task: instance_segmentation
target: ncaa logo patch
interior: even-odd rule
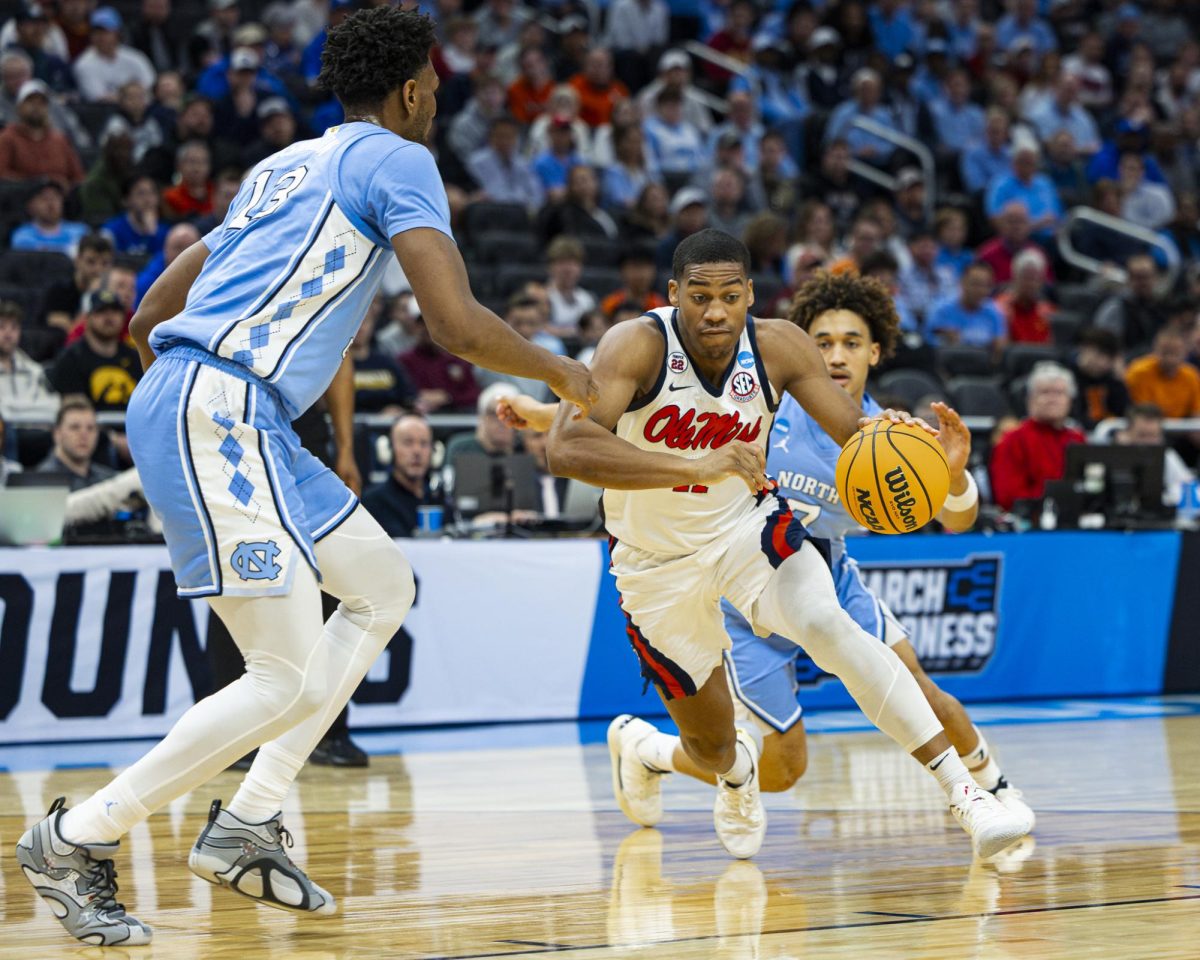
[[[680,352],[672,352],[668,358],[668,368],[671,372],[676,374],[684,372],[687,368],[688,362],[685,355]]]
[[[282,571],[282,567],[276,562],[281,552],[277,544],[273,540],[263,542],[240,542],[231,556],[230,562],[233,569],[243,581],[275,580]]]
[[[757,382],[752,375],[741,370],[733,376],[730,383],[730,392],[733,399],[739,402],[748,402],[752,400],[758,395],[759,389]]]
[[[749,351],[743,351],[738,354],[737,361],[742,368],[752,368],[755,364],[755,359],[753,353]]]

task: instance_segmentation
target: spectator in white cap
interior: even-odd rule
[[[993,217],[1012,200],[1023,201],[1031,219],[1033,235],[1049,239],[1063,214],[1061,202],[1053,184],[1047,176],[1039,171],[1041,152],[1034,138],[1018,137],[1013,144],[1011,171],[993,179],[986,189],[985,211],[989,217]]]
[[[840,50],[841,37],[833,27],[823,26],[813,31],[807,45],[809,57],[798,69],[798,78],[802,83],[809,102],[818,110],[832,110],[841,100],[840,82],[841,74],[838,55]]]
[[[50,92],[41,80],[28,80],[21,86],[16,99],[17,118],[0,132],[0,179],[25,180],[41,177],[52,177],[69,188],[83,180],[84,172],[78,155],[64,134],[55,129],[50,120]]]
[[[91,45],[75,62],[74,69],[77,86],[83,99],[89,101],[116,102],[119,89],[128,82],[135,81],[148,89],[154,86],[156,73],[148,58],[141,52],[121,43],[122,19],[113,7],[98,7],[91,15]]]
[[[287,101],[279,97],[271,97],[260,102],[256,111],[259,129],[259,135],[242,153],[241,159],[243,168],[249,169],[262,160],[289,145],[295,140],[297,127],[295,118]]]
[[[660,273],[671,269],[672,260],[675,249],[681,241],[709,226],[709,196],[704,190],[694,187],[684,187],[672,197],[669,208],[673,226],[670,231],[659,243],[657,251],[657,266]]]
[[[55,22],[49,19],[43,7],[36,3],[27,3],[21,5],[13,17],[5,22],[0,31],[0,49],[7,50],[17,46],[25,46],[24,42],[20,39],[18,29],[24,20],[40,16],[45,24],[44,32],[38,39],[38,45],[41,51],[56,58],[65,63],[69,60],[70,53],[66,36],[60,26]]]
[[[847,142],[853,155],[857,158],[878,165],[886,165],[894,150],[893,144],[854,125],[856,120],[863,119],[892,128],[894,124],[890,113],[882,102],[882,80],[878,72],[868,67],[863,67],[856,71],[851,79],[852,98],[843,102],[833,112],[825,129],[825,142],[841,138]]]
[[[214,105],[214,125],[218,138],[233,145],[246,144],[256,140],[259,130],[258,112],[259,96],[256,81],[261,59],[257,51],[249,47],[238,47],[231,53],[227,75],[229,92]]]
[[[638,93],[637,98],[643,116],[651,116],[655,111],[658,94],[665,88],[678,90],[683,97],[684,109],[684,119],[706,135],[713,124],[712,115],[705,102],[705,96],[699,88],[691,83],[692,72],[690,55],[680,49],[671,49],[662,54],[657,65],[657,78]]]
[[[17,98],[23,84],[34,78],[32,59],[22,49],[10,48],[0,54],[0,128],[17,120]],[[53,99],[49,101],[49,116],[52,126],[63,132],[77,150],[86,150],[92,146],[92,138],[74,113],[57,100]]]

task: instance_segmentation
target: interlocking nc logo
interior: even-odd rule
[[[264,542],[240,542],[231,557],[231,566],[242,580],[275,580],[283,569],[276,561],[281,550],[273,540]]]

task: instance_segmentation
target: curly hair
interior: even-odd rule
[[[336,96],[343,106],[366,107],[380,105],[390,93],[414,78],[429,62],[430,51],[436,41],[434,23],[428,16],[387,6],[359,10],[329,32],[322,56],[322,64],[317,83],[321,89]]]
[[[879,281],[850,274],[835,275],[822,271],[804,284],[794,295],[787,318],[807,332],[818,317],[832,310],[847,310],[860,316],[867,325],[872,341],[880,345],[882,359],[892,355],[898,338],[900,322],[892,297]]]

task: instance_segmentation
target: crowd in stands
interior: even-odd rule
[[[1195,0],[706,0],[542,0],[417,0],[437,24],[438,117],[432,141],[475,294],[532,342],[586,359],[610,326],[664,304],[671,254],[680,239],[709,226],[743,237],[751,253],[757,315],[783,315],[793,292],[819,269],[875,276],[893,291],[905,336],[872,388],[877,398],[919,408],[945,397],[965,415],[993,417],[997,429],[976,436],[984,489],[1005,509],[1062,473],[1063,449],[1108,418],[1134,415],[1123,436],[1164,438],[1160,420],[1200,416],[1200,3]],[[120,429],[98,430],[85,464],[63,459],[60,439],[19,425],[53,420],[61,397],[83,396],[96,411],[122,411],[141,371],[123,332],[141,296],[175,257],[220,222],[251,167],[282,147],[342,122],[339,104],[315,85],[327,31],[368,0],[132,0],[106,7],[91,0],[24,2],[0,30],[0,416],[8,420],[0,471],[63,465],[77,476],[130,465]],[[359,412],[395,414],[472,413],[503,378],[473,368],[436,345],[396,269],[353,344]],[[367,443],[366,466],[412,495],[429,431],[408,415],[391,430],[392,452]],[[1197,466],[1195,437],[1171,435],[1176,480]],[[486,453],[521,443],[479,438]],[[1075,207],[1092,207],[1095,217],[1068,219]],[[511,384],[544,398],[540,383]]]

